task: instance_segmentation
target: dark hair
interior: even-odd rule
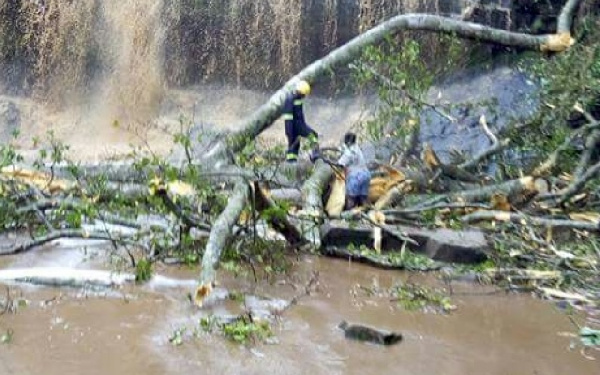
[[[356,142],[356,134],[351,132],[347,132],[344,136],[344,142],[347,146],[351,146],[355,144]]]

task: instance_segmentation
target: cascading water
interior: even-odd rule
[[[94,114],[120,118],[126,115],[130,121],[145,120],[157,114],[156,109],[164,92],[163,51],[165,29],[161,20],[163,9],[163,0],[111,0],[101,1],[89,0],[75,1],[56,0],[50,1],[24,2],[20,10],[26,14],[25,33],[33,38],[29,48],[35,59],[32,75],[35,79],[32,89],[35,97],[44,98],[47,103],[60,107],[76,104],[89,108],[92,112],[86,115],[93,118]]]
[[[163,7],[163,0],[110,0],[101,2],[100,9],[101,19],[96,41],[100,68],[94,95],[96,99],[91,102],[100,105],[101,113],[107,113],[126,122],[147,121],[158,115],[158,110],[165,91],[165,83],[163,57],[163,49],[166,30],[162,21]]]
[[[0,51],[4,58],[0,65],[12,75],[20,75],[11,82],[20,82],[20,91],[33,91],[40,97],[56,100],[64,95],[66,102],[81,97],[82,92],[97,91],[103,80],[120,83],[104,82],[118,92],[129,86],[136,89],[126,95],[114,94],[118,102],[134,100],[132,104],[155,102],[161,90],[157,88],[166,80],[171,84],[188,84],[217,81],[228,84],[263,89],[276,87],[307,64],[325,54],[381,20],[400,13],[421,12],[449,14],[460,10],[467,0],[322,0],[176,0],[172,1],[154,0],[12,0],[1,0],[0,5],[0,23],[5,36],[0,44]],[[22,69],[7,69],[18,64]]]
[[[73,144],[88,140],[90,129],[106,144],[124,140],[121,133],[110,125],[116,121],[126,125],[147,123],[178,111],[194,116],[199,109],[202,113],[201,120],[219,126],[230,125],[249,113],[266,98],[265,92],[275,89],[305,66],[384,19],[400,13],[423,12],[448,15],[456,15],[480,2],[474,0],[105,0],[0,0],[0,94],[15,93],[35,99],[33,106],[40,112],[40,103],[61,114],[42,112],[37,116],[24,113],[22,123],[28,135],[41,133],[58,126],[60,135],[84,134],[78,138],[66,140]],[[491,0],[477,14],[485,22],[510,21],[510,7],[519,1]],[[316,125],[345,123],[351,125],[362,109],[348,103],[342,115],[316,117]],[[441,50],[436,36],[413,33],[433,56]],[[311,109],[310,113],[331,113],[331,103],[324,101]],[[511,27],[512,22],[497,25]],[[193,88],[184,92],[180,87]]]

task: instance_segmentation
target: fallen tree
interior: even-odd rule
[[[333,252],[323,247],[331,240],[322,231],[324,223],[332,224],[324,211],[333,172],[326,162],[293,166],[236,159],[239,154],[251,160],[259,151],[245,154],[246,147],[281,115],[283,103],[293,84],[300,79],[314,81],[329,71],[360,58],[364,48],[381,42],[389,35],[405,30],[432,31],[508,46],[545,51],[562,52],[572,46],[571,19],[580,1],[568,0],[561,14],[557,33],[552,35],[530,35],[500,30],[464,21],[424,14],[399,15],[364,33],[303,69],[233,132],[221,135],[206,144],[181,143],[187,161],[182,165],[145,155],[129,163],[84,166],[71,164],[61,165],[55,160],[45,173],[27,174],[4,169],[0,185],[2,225],[9,231],[35,226],[32,240],[4,252],[16,253],[62,237],[96,238],[127,245],[138,244],[156,260],[166,256],[175,249],[192,248],[202,249],[202,268],[194,300],[198,305],[210,293],[217,278],[217,270],[225,249],[241,233],[256,235],[256,223],[265,211],[281,211],[282,201],[291,201],[283,217],[266,215],[265,220],[295,248],[309,244],[313,251]],[[576,177],[574,181],[554,180],[548,191],[564,188],[555,207],[549,207],[537,182],[557,167],[557,160],[579,135],[585,135],[595,145],[597,120],[588,114],[587,125],[575,131],[548,155],[548,162],[520,171],[521,175],[503,179],[481,174],[479,169],[501,155],[516,139],[510,134],[497,138],[483,120],[481,124],[491,143],[489,148],[461,163],[445,164],[435,158],[411,165],[407,162],[379,171],[383,184],[372,186],[370,198],[377,209],[384,209],[385,223],[373,222],[369,215],[359,214],[353,218],[360,228],[349,226],[344,230],[364,237],[377,227],[396,241],[395,250],[412,244],[427,253],[430,241],[417,239],[424,232],[404,230],[392,224],[400,223],[411,228],[426,226],[431,227],[430,237],[435,238],[438,228],[464,230],[464,225],[476,220],[490,222],[499,227],[505,222],[512,224],[528,223],[591,231],[598,225],[577,220],[571,227],[551,217],[551,211],[575,200],[585,189],[588,206],[596,203],[597,191],[586,190],[599,169],[590,152],[583,152],[575,169],[570,169]],[[132,227],[137,232],[122,239],[111,234],[82,231],[82,224],[95,221]],[[357,255],[337,249],[334,254],[362,258],[377,264],[377,254]],[[8,151],[4,166],[17,166],[18,160]],[[378,79],[396,90],[400,87],[378,72]],[[139,215],[158,218],[154,223],[139,224]],[[432,106],[413,95],[406,95],[414,104]],[[435,254],[442,253],[439,246],[431,245]],[[243,218],[245,209],[250,211],[251,220]],[[191,232],[207,234],[190,238]],[[381,265],[390,266],[389,260],[382,260]],[[440,109],[445,118],[453,116]],[[372,74],[378,68],[369,65]],[[477,262],[487,257],[477,255]],[[530,210],[527,214],[515,211]]]

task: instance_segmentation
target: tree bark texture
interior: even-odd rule
[[[311,244],[314,249],[318,249],[321,247],[320,224],[323,218],[323,194],[326,187],[333,175],[331,167],[322,160],[318,160],[315,164],[315,168],[313,174],[305,183],[302,188],[302,194],[304,202],[303,207],[303,211],[305,218],[303,221],[303,237],[305,241]]]
[[[202,265],[201,272],[199,277],[200,285],[207,285],[213,283],[216,278],[216,272],[221,254],[231,236],[233,227],[237,222],[247,202],[249,195],[249,185],[246,181],[241,181],[236,184],[230,197],[227,206],[214,223],[202,258]]]

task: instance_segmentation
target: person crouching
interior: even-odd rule
[[[338,159],[338,164],[344,167],[346,178],[346,185],[345,183],[346,195],[345,210],[348,210],[365,205],[367,202],[371,177],[371,173],[368,168],[362,151],[356,142],[357,138],[355,133],[349,132],[344,135],[344,144],[342,147],[342,156]]]

